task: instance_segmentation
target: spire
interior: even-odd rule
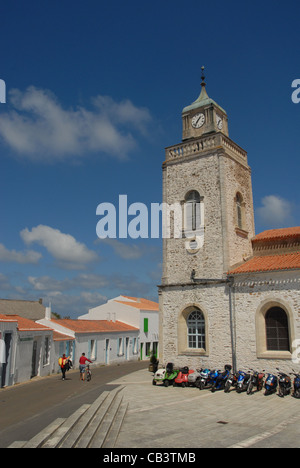
[[[190,105],[184,108],[182,112],[187,112],[198,108],[206,105],[213,104],[217,107],[224,113],[226,114],[226,111],[219,106],[215,101],[210,98],[209,97],[206,90],[206,85],[204,72],[205,68],[203,65],[201,68],[202,72],[201,77],[202,82],[201,83],[201,92],[197,100],[195,101]]]

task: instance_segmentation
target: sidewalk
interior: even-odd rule
[[[124,400],[129,403],[128,409],[115,448],[244,448],[248,447],[257,448],[300,448],[300,401],[289,396],[282,399],[275,395],[265,397],[262,392],[249,396],[245,393],[239,394],[232,390],[229,395],[222,392],[212,393],[208,390],[200,391],[195,388],[164,387],[160,385],[152,386],[153,374],[145,370],[141,370],[109,383],[116,385],[124,385]]]

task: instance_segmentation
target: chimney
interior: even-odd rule
[[[41,297],[39,300],[39,304],[43,305],[41,304],[43,304],[43,299]]]
[[[51,321],[51,303],[49,303],[49,307],[46,307],[45,312],[45,319]]]

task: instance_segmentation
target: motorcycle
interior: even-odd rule
[[[293,392],[292,396],[295,398],[300,399],[300,374],[293,372],[294,377],[295,376],[293,384]]]
[[[250,378],[247,390],[247,394],[250,395],[254,393],[253,388],[256,387],[257,391],[257,392],[261,391],[263,387],[264,377],[265,377],[264,370],[261,372],[255,371],[252,369],[251,368],[252,373],[251,378]]]
[[[250,373],[246,373],[242,371],[239,371],[238,376],[237,384],[237,388],[236,389],[237,393],[242,393],[242,392],[247,390],[251,377]]]
[[[279,373],[279,383],[278,396],[282,398],[290,394],[291,393],[292,385],[291,379],[287,374],[280,372]]]
[[[264,395],[266,396],[276,393],[278,385],[278,378],[276,375],[272,374],[268,374],[264,384],[265,388],[265,392]]]
[[[213,393],[218,390],[224,390],[225,385],[229,375],[232,368],[232,366],[230,365],[225,365],[225,369],[223,372],[219,371],[218,370],[218,374],[215,379],[212,385],[211,390]]]

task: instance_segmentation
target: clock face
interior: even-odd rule
[[[221,117],[218,115],[216,115],[216,121],[218,129],[221,130],[223,127],[223,121],[222,117]]]
[[[205,122],[205,117],[203,113],[199,113],[195,115],[194,115],[191,122],[192,122],[192,126],[195,128],[201,128]]]

